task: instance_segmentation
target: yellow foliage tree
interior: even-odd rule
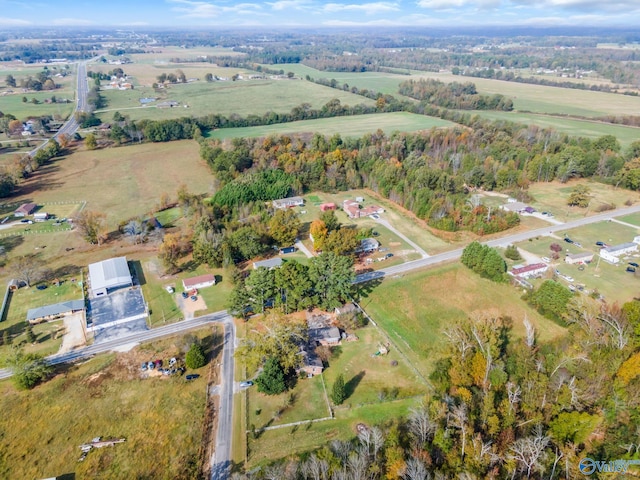
[[[313,246],[316,251],[322,250],[326,238],[328,233],[327,227],[324,221],[318,219],[313,221],[310,227],[310,234],[312,238],[313,242]]]
[[[617,373],[617,378],[625,385],[626,385],[640,374],[640,352],[637,352],[624,362],[620,367]]]
[[[474,384],[480,387],[484,387],[484,380],[486,368],[486,361],[484,357],[480,351],[476,351],[474,355],[471,360],[470,371]]]

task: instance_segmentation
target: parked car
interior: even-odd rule
[[[27,219],[23,219],[19,221],[22,223],[27,223],[30,221]]]
[[[598,246],[604,247],[605,243],[601,241],[597,241],[594,243]]]
[[[638,263],[634,262],[629,262],[629,265],[633,267],[640,267],[640,265]]]
[[[372,218],[376,220],[380,218],[378,214],[375,214],[371,215]]]
[[[190,298],[193,302],[197,301],[197,297],[196,295],[192,295]]]
[[[564,240],[565,242],[573,244],[571,243],[574,243],[573,240],[572,241],[569,237],[565,237]]]
[[[181,294],[183,299],[189,298],[188,297],[188,292],[184,291]]]
[[[581,244],[578,242],[573,242],[574,245],[578,247],[581,247]]]
[[[385,255],[385,259],[386,257],[387,259],[393,257],[394,255],[393,253],[389,253]]]
[[[551,260],[547,257],[541,257],[541,260],[546,263],[550,263]]]
[[[38,285],[35,287],[39,290],[45,290],[47,287],[47,285]]]
[[[174,288],[171,286],[166,286],[165,288],[167,292],[171,294],[174,293]]]
[[[169,362],[169,365],[172,366],[176,364],[177,360],[175,357],[172,357]]]
[[[146,371],[147,369],[147,363],[145,362],[144,361],[141,365],[141,369],[142,371]]]
[[[574,281],[573,277],[567,276],[566,275],[565,279],[570,282],[574,282]]]
[[[626,268],[627,273],[628,272],[635,273],[636,271],[637,270],[633,267],[630,266]]]
[[[373,230],[372,235],[375,237],[379,236],[379,232],[375,231],[374,232]]]
[[[242,381],[244,382],[240,382],[240,387],[244,387],[243,388],[252,386],[253,384],[253,382],[251,381]]]
[[[190,374],[185,376],[186,380],[193,380],[198,378],[201,376],[198,374]]]
[[[153,361],[149,361],[151,362],[148,362],[148,369],[151,370],[155,369],[155,363]]]
[[[163,361],[159,359],[155,361],[155,366],[159,368],[162,367]]]

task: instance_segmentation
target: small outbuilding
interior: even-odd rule
[[[320,205],[320,210],[324,212],[325,211],[330,211],[338,209],[335,203],[325,203]]]
[[[283,262],[281,257],[277,257],[269,259],[260,261],[258,261],[253,263],[253,268],[256,269],[263,267],[269,269],[277,268],[281,266]]]
[[[14,212],[14,216],[17,217],[24,217],[30,215],[36,210],[37,206],[37,204],[33,203],[26,203],[17,208]]]
[[[45,212],[39,212],[34,214],[34,221],[37,222],[43,222],[49,219],[49,214]]]
[[[188,291],[192,289],[199,289],[209,287],[215,285],[216,282],[215,275],[211,274],[206,274],[195,277],[187,278],[182,281],[184,289]]]

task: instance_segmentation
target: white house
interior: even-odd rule
[[[214,274],[205,274],[199,276],[183,279],[182,283],[185,290],[188,291],[194,288],[199,289],[209,287],[215,285],[216,281]]]
[[[626,254],[637,251],[638,249],[638,243],[628,242],[630,243],[626,243],[605,248],[602,248],[599,253],[600,257],[604,260],[610,263],[615,264],[619,262],[619,257]]]
[[[547,271],[549,265],[542,263],[536,263],[517,268],[513,268],[509,273],[513,276],[520,278],[528,278],[537,276]]]
[[[583,252],[581,253],[566,255],[565,259],[565,263],[572,264],[580,264],[590,262],[593,260],[594,254],[591,252]]]
[[[304,198],[296,196],[294,197],[290,197],[282,199],[273,200],[272,203],[273,207],[279,209],[284,209],[293,207],[298,206],[304,206]]]

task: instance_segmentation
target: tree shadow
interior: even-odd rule
[[[21,245],[24,241],[24,237],[21,235],[13,235],[8,237],[1,239],[0,241],[0,245],[5,249],[5,253],[8,253]]]
[[[345,395],[345,400],[351,397],[355,391],[355,390],[364,377],[365,375],[365,371],[361,371],[347,382],[345,384],[345,389],[344,387]]]
[[[384,278],[382,275],[380,275],[371,279],[367,281],[356,285],[356,293],[358,298],[368,298],[371,293],[381,284]],[[364,271],[363,273],[370,275],[375,275],[375,271]]]
[[[208,362],[210,362],[218,356],[222,351],[224,346],[223,335],[219,333],[215,332],[207,336],[202,339],[201,344],[203,346],[204,352]]]
[[[66,277],[74,274],[79,276],[81,268],[79,266],[72,264],[67,264],[48,271],[47,274],[47,279],[52,280]]]

